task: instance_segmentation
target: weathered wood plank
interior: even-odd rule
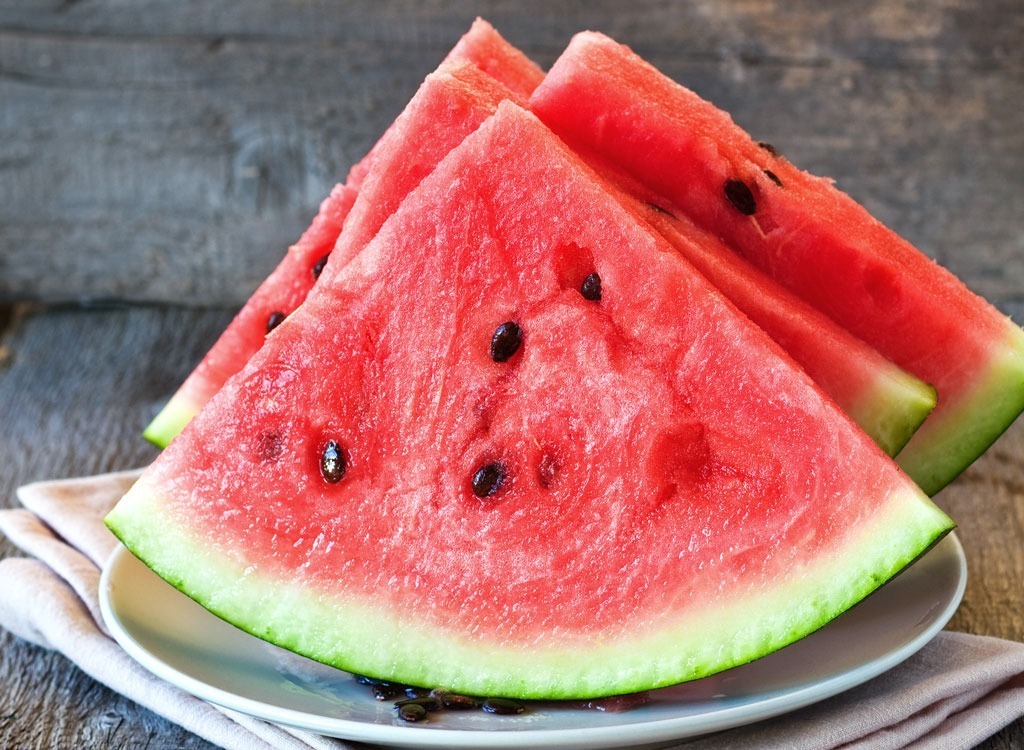
[[[467,26],[469,12],[413,4],[376,7],[266,3],[230,4],[223,16],[191,4],[180,15],[159,2],[116,13],[102,3],[79,3],[42,13],[16,4],[0,14],[0,299],[66,300],[103,298],[239,305],[305,226],[320,199],[377,138],[426,74]],[[1012,199],[1024,186],[1023,52],[1008,40],[1023,22],[1008,4],[992,1],[971,12],[954,3],[931,7],[880,2],[842,12],[807,6],[781,13],[755,4],[693,3],[628,14],[582,14],[539,7],[537,19],[515,14],[512,4],[497,3],[492,16],[508,37],[548,64],[572,32],[592,24],[636,47],[668,73],[730,110],[738,121],[812,171],[830,175],[885,220],[1001,306],[1022,300],[1024,246]]]
[[[10,504],[16,485],[39,479],[78,476],[144,465],[158,452],[141,438],[141,431],[230,321],[231,311],[176,308],[104,308],[82,309],[69,307],[42,311],[20,310],[1,342],[8,353],[0,368],[0,451],[4,467],[0,475],[0,502]]]
[[[157,41],[136,46],[111,40],[8,39],[0,31],[0,66],[10,73],[0,81],[3,112],[0,129],[0,297],[63,300],[90,297],[237,305],[265,276],[310,220],[320,200],[372,143],[418,84],[410,75],[391,75],[380,50],[339,55],[321,47],[318,55],[297,55],[292,49],[238,47],[229,43],[209,52],[204,44]],[[38,59],[62,60],[52,78],[40,79],[37,70],[23,70],[12,80],[10,72]],[[351,71],[356,58],[367,67],[361,72]]]
[[[695,0],[685,3],[667,3],[662,0],[634,0],[626,12],[615,2],[550,3],[545,0],[491,0],[485,3],[425,3],[414,0],[396,0],[386,3],[358,0],[340,5],[334,1],[228,0],[214,4],[196,2],[167,3],[160,0],[69,2],[62,0],[8,0],[0,6],[0,26],[19,30],[103,36],[256,37],[267,39],[298,39],[305,43],[354,40],[375,44],[424,47],[433,44],[443,51],[477,14],[487,17],[527,50],[554,53],[565,44],[565,35],[587,27],[604,31],[648,49],[663,47],[678,57],[732,55],[749,59],[773,57],[819,62],[848,57],[870,59],[884,65],[948,57],[973,64],[1022,64],[1024,52],[1019,43],[1024,25],[1017,0],[921,2],[917,0],[868,0],[849,7],[803,0],[779,4],[732,0]]]
[[[0,342],[7,355],[0,359],[0,434],[0,507],[15,506],[14,490],[18,485],[38,479],[88,474],[146,464],[157,452],[139,437],[141,428],[231,317],[228,311],[161,310],[156,308],[79,310],[70,308],[44,312],[21,309]],[[209,744],[96,683],[59,655],[28,644],[0,630],[0,746],[12,748],[44,747],[163,748],[208,749]],[[0,557],[18,553],[4,537],[0,536]]]

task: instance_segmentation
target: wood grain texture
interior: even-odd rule
[[[14,489],[21,484],[38,479],[83,475],[143,465],[153,459],[156,450],[139,438],[141,428],[229,321],[230,311],[144,308],[81,309],[19,310],[0,343],[9,354],[0,364],[0,451],[0,507],[15,506]],[[205,742],[96,683],[60,655],[31,645],[0,631],[0,747],[9,748],[209,748]],[[6,538],[0,535],[0,557],[18,553]]]
[[[534,0],[479,2],[225,0],[221,2],[0,0],[0,426],[0,505],[13,504],[15,486],[36,479],[85,474],[145,464],[155,453],[137,436],[247,296],[307,224],[321,198],[365,152],[478,13],[546,67],[578,29],[597,28],[630,45],[670,75],[730,111],[737,121],[811,171],[832,176],[854,197],[1017,319],[1024,319],[1024,223],[1019,216],[1024,183],[1024,13],[1018,0],[882,0],[845,4],[748,0],[632,3]],[[0,633],[0,747],[205,748],[209,745],[93,682],[62,658]],[[958,520],[971,574],[963,605],[950,627],[1024,641],[1024,425],[1019,423],[937,500]],[[1018,721],[981,745],[984,750],[1024,748],[1024,721]],[[15,551],[0,537],[0,557]]]
[[[616,3],[570,4],[497,2],[492,4],[271,2],[217,4],[141,2],[126,7],[109,3],[4,4],[0,16],[0,300],[120,299],[202,305],[240,304],[307,224],[320,200],[375,140],[479,11],[545,66],[550,63],[575,31],[594,26],[633,46],[665,71],[725,108],[760,138],[772,141],[802,167],[837,178],[840,185],[930,254],[973,281],[976,290],[1000,305],[1019,301],[1024,279],[1024,241],[1013,219],[1024,182],[1024,55],[1018,41],[1024,25],[1016,5],[1005,0],[968,3],[875,2],[845,6],[703,1],[680,4],[640,1],[623,14]]]

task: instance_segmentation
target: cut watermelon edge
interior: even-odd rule
[[[884,371],[880,371],[871,386],[863,391],[858,401],[844,405],[844,409],[857,424],[862,426],[881,448],[890,456],[895,456],[903,449],[937,406],[937,391],[933,387],[894,365]]]
[[[974,389],[963,394],[955,407],[936,412],[927,419],[895,459],[904,471],[913,477],[927,494],[935,495],[952,481],[986,451],[1010,426],[1024,410],[1024,330],[1006,317],[1006,335],[991,354],[987,371],[976,379]],[[936,443],[951,447],[942,460],[937,462],[934,450]],[[968,419],[969,415],[983,412],[988,416],[986,420]],[[916,448],[920,445],[926,446],[922,451]],[[964,430],[969,423],[971,430]]]
[[[400,619],[375,601],[338,598],[301,588],[271,571],[265,577],[253,560],[234,559],[215,550],[165,509],[162,491],[144,475],[105,520],[117,538],[134,540],[129,550],[162,578],[220,618],[257,637],[342,670],[428,687],[444,687],[468,694],[532,699],[578,699],[636,692],[697,679],[760,658],[818,630],[905,569],[955,527],[952,520],[909,485],[894,491],[873,517],[857,527],[856,538],[829,550],[828,559],[817,559],[801,573],[767,593],[732,592],[732,600],[709,608],[701,618],[661,629],[656,635],[630,643],[588,641],[584,634],[547,647],[537,643],[515,650],[502,641],[475,640],[432,622],[428,627]],[[252,611],[261,611],[260,628],[239,627]],[[733,643],[732,653],[724,654],[706,643]],[[345,642],[364,644],[356,654],[346,649]],[[447,664],[445,671],[430,670],[430,664]],[[298,624],[295,612],[304,612],[304,625]]]
[[[150,442],[161,448],[166,448],[174,437],[179,434],[198,412],[201,407],[195,403],[179,390],[164,406],[143,431],[143,437]]]

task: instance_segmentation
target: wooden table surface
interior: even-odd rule
[[[320,199],[373,142],[478,13],[546,67],[575,31],[595,27],[627,43],[666,72],[732,112],[736,120],[810,171],[824,174],[1007,313],[1024,319],[1024,8],[1018,0],[963,0],[843,3],[696,0],[692,2],[415,2],[226,0],[222,2],[0,1],[0,503],[14,506],[14,487],[31,480],[86,474],[142,465],[156,454],[138,434],[311,217]],[[209,745],[93,682],[64,659],[0,631],[0,747],[201,748]],[[1024,640],[1024,419],[936,500],[958,521],[970,571],[967,593],[951,629]],[[1018,721],[981,745],[989,750],[1024,747],[1024,722]],[[15,554],[12,544],[0,538],[0,556]]]

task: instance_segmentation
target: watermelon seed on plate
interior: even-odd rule
[[[468,710],[478,708],[481,704],[479,700],[470,696],[454,693],[442,688],[438,688],[431,691],[431,696],[435,697],[439,699],[444,708],[451,710]]]
[[[282,311],[276,310],[269,315],[266,324],[266,333],[268,334],[271,332],[285,320],[286,316]]]
[[[396,706],[399,718],[408,722],[417,722],[426,718],[427,714],[427,709],[423,706],[417,703],[407,703],[404,705]]]
[[[756,210],[756,203],[753,194],[750,189],[743,181],[735,179],[730,179],[725,182],[724,191],[726,197],[733,207],[742,214],[748,216],[753,215]]]
[[[380,701],[391,699],[403,693],[407,686],[401,684],[370,677],[364,675],[354,674],[353,677],[358,684],[365,685],[370,688],[375,700]]]
[[[376,701],[382,702],[395,697],[400,693],[399,688],[383,683],[371,687],[372,693]]]
[[[405,688],[404,685],[359,675],[354,675],[357,683],[365,685],[369,687],[373,696],[376,701],[381,702],[392,699],[402,694]]]
[[[526,705],[518,701],[502,698],[489,698],[484,701],[481,707],[485,712],[504,715],[511,715],[523,713]]]
[[[590,301],[600,301],[602,293],[601,280],[598,274],[595,272],[589,274],[583,281],[580,290],[581,295],[586,299]]]
[[[501,462],[497,461],[483,466],[476,471],[472,479],[472,489],[474,494],[480,498],[485,498],[494,495],[500,488],[505,478],[505,467]]]
[[[332,484],[340,481],[344,476],[347,467],[344,453],[336,440],[329,440],[325,445],[321,454],[320,469],[324,480]]]
[[[490,348],[490,355],[495,362],[504,362],[510,359],[519,348],[522,342],[522,330],[515,322],[509,321],[498,326],[492,337]]]
[[[321,257],[312,268],[312,274],[314,279],[318,279],[322,272],[330,255],[330,251]]]
[[[783,185],[781,179],[773,172],[771,170],[765,169],[764,174],[774,183],[781,188]]]
[[[423,697],[409,698],[395,702],[395,707],[400,710],[405,706],[418,705],[422,707],[425,711],[430,712],[439,711],[442,707],[442,702],[438,697],[429,696]]]

